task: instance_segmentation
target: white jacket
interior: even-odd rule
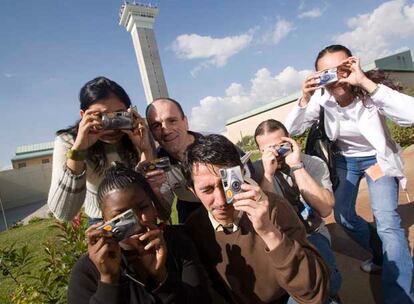
[[[403,172],[403,164],[400,146],[393,140],[385,123],[385,116],[389,118],[401,126],[410,126],[414,124],[414,98],[394,90],[384,85],[379,85],[378,91],[366,101],[366,107],[361,102],[357,102],[356,106],[357,120],[357,126],[362,134],[371,145],[375,148],[377,161],[385,175],[390,176],[394,176],[399,179],[401,187],[406,190],[407,181]],[[325,94],[321,95],[318,91],[313,95],[309,103],[304,107],[300,107],[298,102],[286,118],[285,125],[291,135],[297,135],[301,134],[315,122],[319,117],[320,106],[324,107],[325,111],[325,119],[324,119],[326,134],[333,141],[337,139],[339,131],[339,121],[337,109],[337,104],[333,96],[332,96],[325,90]]]

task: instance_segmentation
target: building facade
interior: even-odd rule
[[[52,163],[53,148],[54,142],[48,142],[46,143],[42,143],[30,145],[25,145],[17,147],[15,155],[11,160],[14,169],[20,169],[26,167],[37,165],[46,164]]]

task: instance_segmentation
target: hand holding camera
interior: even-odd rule
[[[269,208],[269,204],[267,195],[263,192],[259,186],[258,186],[245,183],[240,186],[242,191],[234,196],[235,203],[233,203],[234,209],[245,212],[252,223],[253,227],[260,237],[276,230],[274,226],[270,220]]]
[[[290,167],[295,166],[301,163],[301,153],[300,148],[297,142],[291,138],[289,137],[282,137],[281,139],[290,145],[291,149],[289,153],[286,154],[285,159],[285,163]]]
[[[163,282],[167,275],[167,270],[165,265],[167,257],[167,247],[163,235],[163,231],[158,227],[154,224],[148,223],[148,231],[142,234],[134,236],[134,238],[137,238],[137,248],[140,257],[138,262],[143,268],[147,270],[150,275],[159,283]]]
[[[83,113],[81,121],[79,123],[78,132],[74,144],[72,148],[76,150],[87,150],[91,146],[96,143],[99,138],[102,134],[101,116],[100,112],[94,110],[88,109]]]
[[[98,223],[91,226],[86,230],[86,235],[88,243],[88,253],[89,257],[100,273],[100,280],[105,283],[115,283],[119,280],[121,260],[121,251],[118,243],[115,239],[111,238],[106,231],[96,229],[103,223]]]
[[[128,123],[129,128],[122,128],[122,132],[126,133],[129,137],[134,145],[136,147],[142,152],[146,152],[152,150],[151,141],[149,133],[145,120],[140,115],[137,111],[135,106],[128,109],[127,112],[122,112],[129,116],[130,120]]]

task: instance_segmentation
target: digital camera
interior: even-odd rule
[[[133,127],[133,113],[129,112],[113,112],[109,113],[103,113],[102,116],[102,128],[106,130],[111,130],[132,129]]]
[[[287,142],[285,142],[280,145],[273,145],[269,147],[272,148],[278,154],[277,159],[280,159],[284,157],[289,153],[291,152],[291,144]]]
[[[103,230],[111,233],[113,238],[118,242],[123,240],[139,232],[142,228],[140,223],[133,210],[129,209],[103,224],[103,225],[97,228],[99,230]]]
[[[328,84],[338,81],[337,68],[331,68],[333,69],[328,69],[321,72],[320,71],[319,80],[319,86],[325,86]]]
[[[239,193],[242,192],[241,186],[244,181],[240,166],[236,166],[230,168],[220,169],[219,172],[223,187],[227,203],[232,204],[234,199],[234,195]]]
[[[170,170],[171,164],[169,157],[162,157],[149,162],[149,163],[145,165],[143,169],[145,172],[152,171],[158,169],[160,169],[166,171]]]
[[[276,149],[277,154],[279,159],[284,157],[289,153],[291,152],[291,144],[287,142],[286,142],[281,145],[280,145],[278,149]]]

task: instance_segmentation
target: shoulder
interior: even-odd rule
[[[260,183],[263,178],[264,174],[264,171],[263,164],[262,160],[256,160],[256,161],[252,163],[252,170],[251,175],[252,179],[256,181],[258,183]]]
[[[68,146],[72,146],[74,142],[74,138],[71,134],[67,133],[62,133],[58,135],[57,135],[55,139],[55,144],[58,144]]]
[[[306,166],[310,167],[323,166],[327,171],[327,166],[325,162],[321,159],[319,157],[310,155],[303,153],[302,154],[302,161],[304,164],[306,168]]]

